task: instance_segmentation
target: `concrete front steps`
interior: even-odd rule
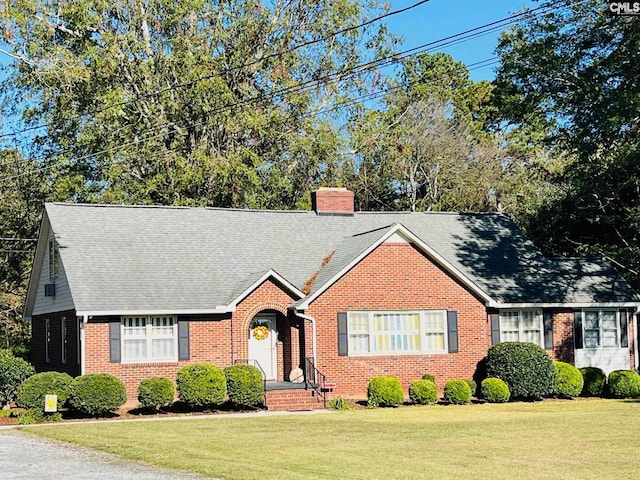
[[[293,384],[288,384],[284,382],[279,382],[272,384],[267,383],[266,398],[266,407],[268,411],[290,411],[313,410],[324,409],[324,404],[323,399],[312,388],[306,389],[304,387]]]

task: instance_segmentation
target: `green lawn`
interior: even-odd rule
[[[521,479],[640,479],[640,401],[576,400],[494,405],[405,407],[394,409],[360,410],[321,415],[296,415],[244,418],[181,419],[172,421],[70,424],[31,428],[28,432],[83,445],[170,468],[191,470],[208,476],[229,479]]]

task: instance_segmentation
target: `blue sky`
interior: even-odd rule
[[[405,38],[404,42],[398,50],[405,50],[508,17],[509,15],[526,7],[536,8],[542,3],[531,0],[430,0],[429,2],[406,12],[389,17],[386,21],[390,31]],[[456,60],[461,61],[467,65],[494,57],[494,52],[500,32],[495,32],[440,50],[453,56]],[[487,67],[472,69],[470,73],[472,80],[493,79],[495,64]],[[398,10],[415,4],[418,0],[390,0],[391,10]]]

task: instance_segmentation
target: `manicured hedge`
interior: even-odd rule
[[[451,380],[445,383],[443,399],[447,402],[453,404],[467,404],[470,402],[472,394],[469,384],[466,380]]]
[[[609,375],[608,384],[610,395],[615,398],[636,398],[640,397],[640,376],[637,372],[628,370],[618,370],[612,371]]]
[[[174,402],[175,389],[174,384],[169,378],[163,377],[150,377],[152,378],[143,379],[138,386],[138,399],[140,407],[144,408],[157,410],[161,407],[169,405]]]
[[[607,381],[607,377],[605,373],[602,369],[594,367],[586,367],[579,370],[583,377],[584,385],[583,384],[582,396],[601,396],[605,393]]]
[[[487,359],[487,376],[502,379],[509,387],[513,399],[538,399],[549,395],[553,392],[555,375],[555,369],[552,361],[548,354],[538,345],[532,343],[512,342],[502,342],[491,347],[488,352]]]
[[[35,368],[28,362],[21,358],[12,356],[7,350],[0,357],[0,407],[4,404],[9,404],[16,400],[17,391],[20,385],[28,378],[35,374]]]
[[[431,374],[426,373],[420,378],[423,380],[425,380],[433,382],[435,385],[435,376]]]
[[[572,398],[578,396],[582,392],[584,381],[582,374],[575,366],[564,362],[556,361],[554,364],[555,371],[554,390],[554,395],[563,398]]]
[[[399,405],[404,402],[404,393],[401,385],[397,377],[393,376],[379,376],[371,379],[368,385],[368,393],[367,391],[368,405],[371,407],[376,407],[380,406],[385,407],[390,407]]]
[[[121,380],[110,374],[89,374],[77,377],[70,383],[68,402],[73,409],[85,414],[95,416],[103,416],[108,413],[114,411],[123,405],[127,399],[125,386]]]
[[[255,366],[248,364],[236,364],[224,369],[224,373],[226,380],[227,392],[229,400],[238,407],[243,408],[256,406],[264,402],[264,384],[261,371]]]
[[[472,396],[476,396],[477,384],[474,380],[470,379],[464,379],[470,387]]]
[[[199,363],[186,366],[177,371],[176,382],[179,399],[191,407],[209,407],[219,405],[225,402],[227,394],[226,381],[224,373],[221,369],[214,365],[206,363]]]
[[[58,406],[63,406],[68,398],[70,385],[74,379],[66,373],[56,372],[46,372],[38,373],[30,377],[21,384],[18,388],[16,402],[18,406],[28,409],[44,409],[45,396],[49,394],[56,394]]]
[[[486,378],[481,383],[481,396],[490,403],[504,403],[509,401],[510,397],[510,392],[507,384],[502,380],[498,378]]]
[[[419,380],[411,383],[409,389],[409,397],[411,402],[415,404],[426,405],[436,403],[438,400],[438,392],[435,383],[429,380]]]

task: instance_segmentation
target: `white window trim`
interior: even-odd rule
[[[348,356],[394,356],[444,354],[448,354],[448,333],[447,310],[434,309],[432,310],[356,310],[347,312],[347,320]],[[408,315],[415,314],[419,314],[419,328],[420,350],[404,352],[402,351],[396,351],[374,352],[374,345],[375,332],[374,325],[374,316],[378,314],[403,314]],[[352,347],[351,336],[364,333],[359,331],[355,332],[352,331],[350,321],[352,315],[362,315],[364,314],[368,315],[368,329],[367,334],[369,338],[369,352],[353,352],[354,348]],[[427,313],[431,314],[438,313],[442,314],[442,330],[436,331],[442,333],[444,338],[443,349],[432,350],[428,350],[426,346],[426,334],[436,332],[435,330],[427,328],[425,317]]]
[[[67,324],[66,317],[61,317],[61,361],[62,365],[67,363]]]
[[[621,349],[620,342],[620,314],[619,310],[608,308],[603,308],[597,309],[582,309],[582,337],[583,349],[594,351],[604,349],[606,350]],[[616,342],[615,346],[606,346],[602,345],[603,333],[604,331],[601,320],[601,316],[602,312],[610,312],[615,314],[615,325],[616,333],[615,338]],[[588,312],[597,312],[598,314],[599,335],[598,340],[598,345],[594,347],[587,346],[587,338],[586,334],[587,316]]]
[[[50,326],[50,319],[46,318],[48,319],[45,319],[45,362],[47,363],[51,363],[50,350],[51,333]]]
[[[173,315],[159,315],[143,316],[137,315],[135,316],[126,316],[121,318],[120,330],[121,328],[120,337],[121,363],[125,364],[152,363],[177,362],[179,357],[178,346],[178,324],[177,317]],[[127,339],[125,322],[132,318],[139,318],[145,320],[145,335],[147,356],[143,359],[139,358],[127,358],[126,354],[125,343]],[[170,357],[155,357],[151,356],[153,351],[153,342],[154,338],[169,338],[167,337],[154,337],[152,333],[153,325],[153,319],[157,318],[168,318],[172,320],[173,334],[173,347],[174,355]],[[141,335],[139,338],[142,339]]]
[[[544,327],[544,317],[542,309],[534,308],[528,309],[508,309],[499,311],[500,319],[500,342],[507,341],[503,337],[503,332],[508,331],[504,327],[504,314],[511,313],[518,313],[518,341],[523,341],[524,335],[524,327],[520,313],[529,312],[537,312],[539,319],[539,324],[540,342],[538,343],[530,342],[545,348]]]

